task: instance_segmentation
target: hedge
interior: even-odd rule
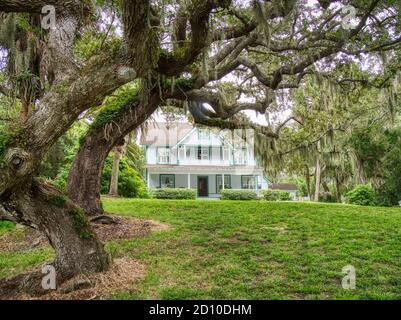
[[[221,190],[221,199],[224,200],[257,200],[258,198],[257,194],[253,191],[240,189],[224,189],[226,190]]]
[[[292,200],[290,193],[286,191],[268,189],[263,191],[264,199],[268,201],[287,201]]]
[[[196,199],[196,191],[195,189],[173,188],[161,188],[163,189],[158,189],[152,190],[152,197],[158,199],[173,199],[182,200],[186,199],[188,200],[192,200]]]

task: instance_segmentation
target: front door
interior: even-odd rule
[[[198,196],[201,197],[208,197],[208,177],[206,176],[199,176],[198,179]]]

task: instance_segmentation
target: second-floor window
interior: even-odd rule
[[[157,155],[158,163],[162,164],[166,164],[170,163],[171,150],[168,148],[158,148],[157,153],[158,153]]]
[[[207,129],[198,129],[198,139],[201,140],[208,140],[210,137],[210,131]]]
[[[209,147],[205,147],[199,146],[197,152],[197,159],[200,160],[209,160]]]
[[[247,150],[244,148],[240,149],[236,149],[234,152],[234,158],[235,164],[242,165],[248,164],[247,163]]]
[[[231,157],[231,151],[229,147],[228,146],[224,146],[221,148],[222,156],[221,154],[221,159],[225,161],[229,161]]]

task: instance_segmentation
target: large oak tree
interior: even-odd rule
[[[60,1],[56,0],[4,0],[0,2],[1,22],[9,21],[9,17],[37,17],[27,22],[33,27],[44,5],[53,5],[56,10],[56,26],[40,35],[30,32],[28,37],[37,38],[40,47],[39,58],[45,68],[32,69],[42,81],[43,85],[22,118],[13,122],[1,136],[0,203],[0,219],[8,219],[37,229],[45,233],[56,252],[55,264],[60,282],[82,272],[104,271],[109,265],[109,259],[102,245],[91,231],[84,215],[102,212],[98,195],[100,176],[106,156],[114,146],[119,144],[128,133],[146,121],[159,107],[167,104],[189,109],[196,123],[230,129],[241,128],[254,128],[266,151],[273,146],[271,142],[279,137],[281,129],[290,121],[299,121],[292,116],[278,124],[270,126],[257,125],[240,115],[243,110],[253,110],[263,114],[277,111],[277,95],[300,86],[306,75],[325,71],[340,60],[363,59],[363,54],[384,53],[397,49],[400,41],[398,10],[393,1],[338,1],[329,7],[326,0],[315,4],[305,0],[240,1],[220,0],[162,1],[122,0],[115,9],[123,31],[117,40],[106,46],[106,38],[85,62],[77,58],[75,49],[78,40],[101,15],[102,6],[87,0]],[[72,169],[69,186],[71,201],[49,184],[36,178],[34,174],[49,149],[84,112],[102,104],[105,98],[122,86],[133,81],[139,81],[139,88],[136,97],[124,103],[91,129],[83,140]],[[343,5],[353,5],[357,11],[352,28],[344,27],[342,10]],[[15,93],[12,82],[6,81],[0,85],[2,94]],[[5,51],[11,52],[16,41],[15,37],[0,42]]]

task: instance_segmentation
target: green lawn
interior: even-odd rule
[[[144,262],[147,267],[147,276],[136,284],[133,293],[120,293],[114,298],[133,299],[328,299],[401,299],[401,209],[351,206],[331,204],[319,204],[252,201],[195,201],[125,200],[109,199],[104,202],[106,211],[120,214],[153,219],[170,225],[173,229],[140,238],[109,243],[108,248],[114,257],[131,256]],[[19,254],[18,258],[27,257],[31,263],[0,254],[0,276],[4,276],[9,265],[25,262],[24,267],[38,263],[38,258],[48,258],[48,252],[43,249],[34,252]],[[345,290],[341,288],[342,268],[349,264],[357,268],[356,290]]]

